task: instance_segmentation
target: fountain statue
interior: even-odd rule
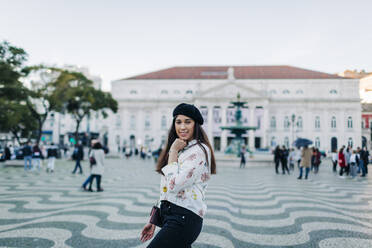
[[[237,96],[237,101],[229,102],[232,104],[237,108],[235,114],[235,122],[236,120],[235,126],[222,126],[221,129],[224,130],[230,130],[232,134],[236,135],[228,146],[225,151],[226,154],[236,154],[240,157],[240,153],[241,147],[244,142],[242,135],[246,133],[246,131],[251,130],[256,130],[257,128],[258,127],[249,126],[245,126],[241,125],[243,124],[241,119],[242,117],[242,113],[241,108],[248,102],[241,102],[240,99],[240,93],[238,93]],[[253,151],[248,150],[247,150],[251,155]]]

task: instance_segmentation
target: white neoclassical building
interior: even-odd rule
[[[244,136],[250,149],[258,149],[271,148],[277,145],[291,146],[293,140],[299,137],[308,138],[312,140],[316,146],[325,151],[338,148],[342,145],[350,144],[354,147],[361,145],[361,106],[359,92],[359,80],[345,78],[335,75],[288,66],[199,66],[197,67],[175,67],[114,81],[112,83],[112,95],[119,103],[119,111],[113,118],[109,131],[109,142],[111,147],[120,146],[124,144],[137,145],[146,145],[156,149],[165,139],[172,120],[172,111],[175,106],[182,102],[192,103],[201,109],[205,122],[203,126],[216,150],[224,150],[232,138],[228,131],[221,131],[220,126],[235,125],[234,110],[230,102],[236,99],[239,92],[242,101],[247,101],[246,107],[242,112],[244,124],[257,127],[257,131],[250,131]]]

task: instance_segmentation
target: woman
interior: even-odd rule
[[[94,179],[96,179],[97,187],[97,192],[101,192],[104,190],[101,186],[101,181],[102,175],[104,171],[104,152],[103,147],[99,141],[97,140],[93,140],[92,143],[92,149],[89,154],[89,158],[93,156],[96,163],[93,165],[91,165],[91,173],[89,185],[89,189],[88,190],[92,192],[92,186]]]
[[[281,150],[279,145],[277,146],[276,147],[274,151],[274,159],[276,174],[279,174],[279,166],[281,158]]]
[[[345,172],[347,168],[346,169],[347,164],[346,166],[346,161],[344,153],[344,148],[342,148],[339,150],[338,157],[338,162],[340,167],[340,171],[339,175],[342,177],[344,172]]]
[[[182,103],[175,108],[173,112],[173,122],[169,133],[166,147],[162,152],[159,158],[156,171],[161,174],[160,196],[161,204],[160,208],[162,221],[162,228],[148,246],[152,248],[157,247],[191,247],[191,245],[197,238],[201,231],[203,219],[207,208],[205,201],[205,191],[210,175],[216,173],[216,165],[213,151],[206,134],[202,128],[203,120],[199,110],[193,105]],[[152,238],[155,230],[155,225],[149,223],[145,225],[141,234],[141,241],[144,242]]]
[[[41,149],[40,149],[38,144],[35,144],[32,150],[32,159],[34,164],[34,168],[36,168],[36,165],[38,169],[40,172],[41,164],[41,159],[43,158],[42,154]]]
[[[310,169],[312,157],[313,152],[312,149],[309,149],[308,146],[305,146],[302,151],[301,156],[300,174],[298,178],[297,179],[301,180],[302,178],[303,172],[303,168],[305,168],[305,179],[308,179],[308,176]]]

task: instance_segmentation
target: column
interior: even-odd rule
[[[268,123],[268,106],[266,105],[263,106],[264,110],[262,124],[263,134],[262,141],[262,147],[264,148],[268,147],[267,139]]]
[[[249,150],[253,151],[254,149],[255,136],[254,135],[254,130],[249,130],[248,133],[249,139],[248,144]],[[254,120],[254,116],[255,106],[253,105],[249,105],[249,126],[256,126]]]
[[[208,124],[207,122],[208,129],[207,133],[209,141],[213,149],[214,149],[214,145],[213,130],[213,105],[208,105]]]
[[[224,152],[227,146],[227,130],[222,130],[221,135],[221,152]],[[225,104],[223,105],[221,105],[221,124],[222,126],[226,126],[227,112],[227,105]]]

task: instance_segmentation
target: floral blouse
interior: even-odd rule
[[[191,140],[184,149],[179,152],[178,157],[178,162],[170,163],[161,169],[165,176],[161,176],[160,193],[160,200],[166,200],[172,203],[185,208],[195,213],[201,217],[205,215],[207,208],[205,201],[205,193],[207,186],[207,182],[210,178],[210,168],[211,154],[209,148],[204,144],[202,144],[208,155],[208,163],[204,152],[196,140]]]

